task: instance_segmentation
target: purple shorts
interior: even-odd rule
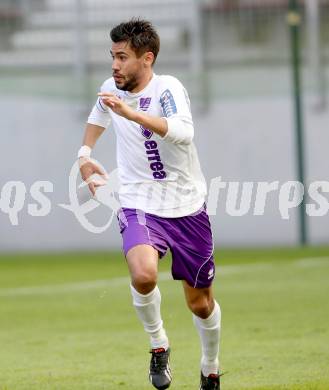
[[[118,214],[118,218],[123,241],[123,250],[126,255],[130,249],[137,245],[144,244],[150,245],[159,251],[160,258],[164,256],[168,248],[172,251],[172,275],[175,280],[184,280],[191,286],[195,288],[204,288],[210,286],[215,276],[215,266],[213,258],[213,241],[210,223],[208,215],[204,207],[196,213],[184,217],[174,218],[166,218],[146,213],[140,210],[125,208],[121,208]]]

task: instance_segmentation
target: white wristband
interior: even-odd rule
[[[78,158],[83,157],[90,157],[92,149],[88,146],[87,145],[83,145],[79,150],[78,154]]]

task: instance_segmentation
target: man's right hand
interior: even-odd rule
[[[90,190],[93,196],[95,196],[96,190],[99,187],[106,184],[106,180],[108,179],[108,175],[95,161],[88,157],[80,157],[79,160],[80,171],[83,181],[87,183]],[[98,174],[102,179],[98,180],[92,179],[93,174]]]

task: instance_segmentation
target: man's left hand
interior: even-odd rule
[[[107,106],[114,112],[119,115],[129,120],[133,120],[134,116],[136,112],[130,107],[122,100],[112,93],[103,92],[98,94],[98,95],[102,100],[103,103]]]

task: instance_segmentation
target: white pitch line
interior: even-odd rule
[[[243,273],[250,272],[260,271],[265,270],[271,268],[275,264],[268,262],[266,263],[253,263],[249,264],[229,265],[217,265],[216,268],[217,275],[221,276],[222,275],[227,275]]]
[[[327,256],[328,257],[323,257],[303,258],[296,260],[295,263],[297,266],[304,267],[312,267],[316,266],[329,265],[329,257]]]
[[[127,276],[109,279],[78,282],[59,284],[36,286],[9,288],[0,288],[0,297],[28,296],[33,295],[46,295],[59,294],[97,289],[107,288],[124,285],[128,285],[131,279]],[[273,262],[231,265],[217,265],[217,273],[219,277],[229,275],[250,272],[254,272],[266,270],[276,266],[274,260]],[[291,265],[301,267],[316,267],[324,265],[329,265],[329,257],[316,257],[314,258],[304,258],[291,261],[287,261],[287,263],[280,261],[280,265]],[[172,279],[170,272],[162,272],[158,274],[158,280],[163,281],[167,281]]]
[[[26,287],[8,288],[4,288],[0,289],[0,296],[14,296],[37,295],[45,295],[57,293],[62,293],[80,291],[88,290],[92,289],[105,288],[113,285],[122,284],[130,279],[124,277],[110,280],[99,280],[80,282],[50,285],[34,286]]]
[[[117,278],[110,279],[68,283],[62,284],[47,285],[37,286],[21,287],[13,288],[0,288],[0,297],[18,296],[39,295],[49,295],[61,293],[74,292],[105,288],[113,287],[123,285],[127,285],[131,282],[129,277],[119,277]],[[170,273],[164,272],[158,274],[158,279],[162,281],[169,280],[172,278]]]
[[[76,292],[88,290],[113,287],[123,285],[128,285],[130,282],[130,278],[128,277],[120,277],[109,279],[89,281],[77,282],[60,284],[35,286],[8,288],[0,288],[0,297],[37,295],[50,295],[52,294]],[[220,275],[228,275],[240,273],[251,272],[258,270],[262,270],[271,267],[271,263],[257,263],[253,264],[231,265],[217,266],[219,276]],[[167,281],[172,279],[170,272],[160,272],[158,275],[158,280],[163,281]]]

